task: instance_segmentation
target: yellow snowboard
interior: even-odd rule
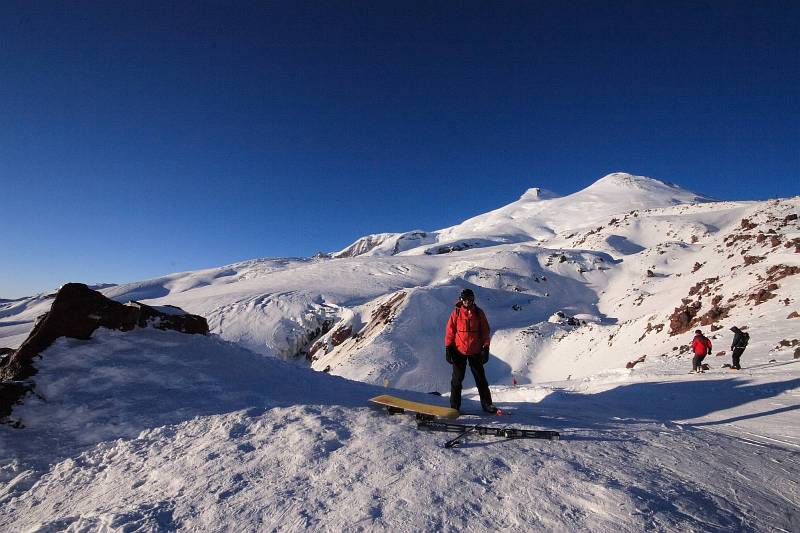
[[[385,406],[389,409],[390,413],[407,411],[423,415],[442,418],[455,419],[459,417],[459,411],[453,408],[411,401],[389,395],[382,395],[369,399],[369,401]]]

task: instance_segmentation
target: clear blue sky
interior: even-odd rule
[[[0,297],[15,297],[52,289],[67,281],[120,283],[258,257],[299,256],[340,249],[365,233],[441,228],[515,200],[528,187],[539,186],[569,195],[609,172],[621,170],[666,180],[723,199],[759,199],[800,195],[800,2],[648,2],[644,1],[496,2],[10,2],[0,5]]]

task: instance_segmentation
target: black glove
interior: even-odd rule
[[[455,350],[453,345],[450,345],[446,346],[446,360],[449,364],[453,365],[453,353]]]
[[[489,347],[485,346],[482,348],[481,355],[481,364],[485,364],[488,362],[489,356]]]

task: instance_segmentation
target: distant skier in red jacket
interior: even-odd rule
[[[445,339],[446,351],[446,361],[452,365],[452,370],[450,404],[453,409],[460,410],[462,385],[468,363],[475,380],[483,410],[489,413],[496,413],[498,409],[493,404],[483,365],[489,360],[490,328],[484,312],[474,303],[475,297],[473,291],[465,288],[460,295],[460,299],[451,314],[446,327]]]
[[[707,337],[703,336],[702,331],[698,329],[695,332],[695,336],[692,342],[692,348],[694,355],[692,362],[692,372],[699,373],[703,373],[702,362],[706,355],[710,354],[712,349],[712,343]]]

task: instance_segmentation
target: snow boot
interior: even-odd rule
[[[493,404],[490,404],[482,406],[483,410],[484,411],[491,414],[495,414],[498,412],[498,408]]]

